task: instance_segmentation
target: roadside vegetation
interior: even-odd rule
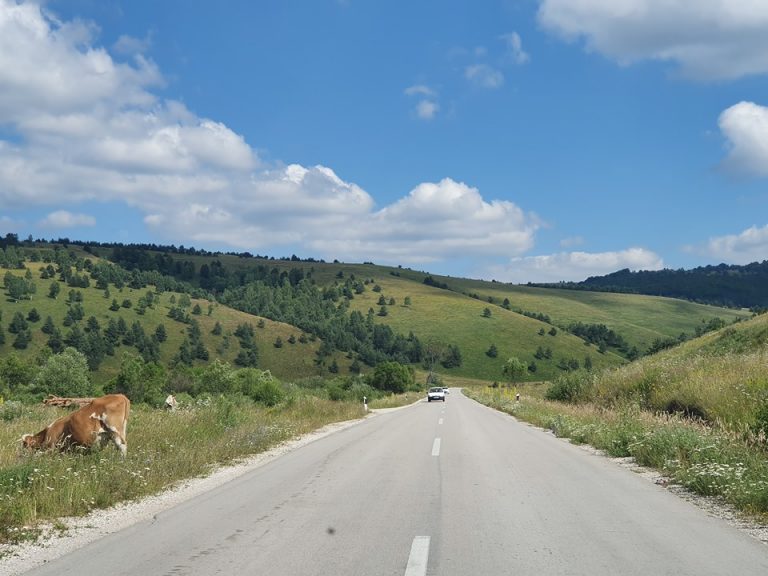
[[[0,407],[0,543],[10,543],[39,538],[42,523],[62,524],[57,519],[85,514],[93,510],[156,493],[186,479],[209,474],[215,467],[263,452],[285,441],[318,429],[327,424],[365,417],[363,395],[369,402],[369,408],[390,408],[415,401],[419,396],[412,371],[401,365],[384,365],[367,378],[306,379],[293,383],[284,383],[257,369],[236,369],[220,364],[215,368],[219,383],[228,381],[242,388],[222,394],[201,393],[195,396],[186,393],[178,395],[179,408],[171,412],[134,401],[128,424],[128,455],[124,460],[111,445],[89,452],[28,452],[21,449],[19,440],[24,433],[34,433],[71,410],[7,400]],[[198,386],[202,386],[212,375],[205,370],[197,375]]]
[[[481,402],[551,431],[576,443],[587,443],[615,457],[633,457],[639,464],[657,469],[671,480],[699,494],[720,497],[741,511],[768,519],[768,334],[768,314],[733,327],[728,327],[676,348],[616,369],[592,373],[581,371],[563,375],[551,384],[510,388],[473,387],[466,392]],[[518,391],[522,398],[516,401]]]

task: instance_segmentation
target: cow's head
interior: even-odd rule
[[[24,449],[37,449],[41,447],[43,438],[44,430],[42,433],[34,434],[24,434],[21,438],[21,444]]]

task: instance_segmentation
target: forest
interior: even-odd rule
[[[761,311],[768,307],[768,260],[742,265],[732,265],[722,264],[699,267],[688,270],[680,269],[676,270],[668,269],[656,271],[634,271],[623,269],[604,276],[589,277],[582,282],[564,282],[552,284],[529,284],[530,286],[606,292],[632,293],[685,299],[704,304],[736,308],[748,308],[754,311]]]

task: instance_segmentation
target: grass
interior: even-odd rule
[[[556,325],[565,326],[574,322],[582,322],[588,324],[604,324],[622,336],[632,346],[637,346],[640,351],[645,350],[655,339],[675,338],[683,332],[691,336],[702,323],[718,316],[728,323],[750,317],[749,311],[704,305],[677,299],[642,295],[527,287],[460,279],[452,282],[458,289],[468,293],[475,293],[483,298],[492,297],[497,303],[509,298],[511,307],[531,312],[540,312],[549,316]]]
[[[393,394],[372,400],[368,405],[370,409],[379,409],[396,408],[409,405],[424,397],[425,396],[421,393],[414,391],[401,394]]]
[[[128,428],[128,456],[124,460],[112,446],[89,453],[26,453],[19,450],[18,440],[24,432],[37,432],[65,410],[39,406],[17,406],[7,402],[1,409],[14,412],[0,429],[0,542],[16,542],[37,538],[42,523],[55,523],[58,518],[83,515],[93,510],[158,492],[184,479],[209,474],[214,467],[262,452],[284,441],[319,428],[329,423],[363,417],[363,407],[359,404],[333,402],[308,395],[296,395],[281,406],[269,410],[249,402],[223,398],[218,400],[187,405],[175,412],[169,413],[140,406],[133,408]]]

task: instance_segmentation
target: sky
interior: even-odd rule
[[[743,264],[768,259],[768,2],[761,0],[227,0],[217,2],[190,0],[0,0],[0,235],[182,246],[217,251],[395,265],[440,274],[516,283],[574,281],[619,270],[687,269],[710,264]]]

